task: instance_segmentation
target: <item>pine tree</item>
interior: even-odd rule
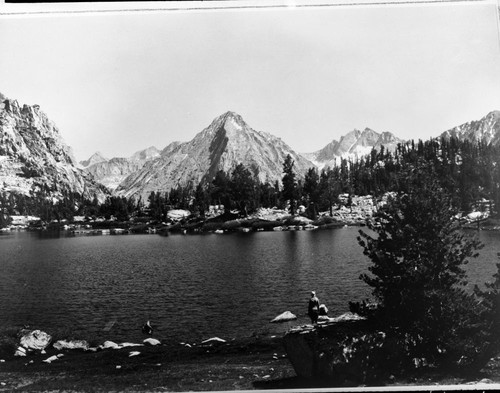
[[[297,188],[296,175],[294,171],[294,162],[290,154],[288,154],[283,165],[283,171],[284,175],[282,179],[283,188],[282,195],[285,200],[289,200],[290,204],[290,214],[295,214],[296,203],[297,197]]]
[[[206,212],[208,210],[209,206],[209,200],[208,194],[206,188],[201,181],[197,186],[195,192],[195,194],[193,204],[194,209],[197,211],[201,218],[205,218]]]
[[[316,209],[318,208],[320,198],[319,177],[318,172],[316,168],[310,168],[306,173],[304,180],[303,191],[305,198],[305,205],[307,206],[310,218],[315,219],[317,213]]]
[[[236,166],[232,172],[230,182],[230,193],[233,201],[242,215],[247,216],[249,212],[253,212],[257,208],[255,201],[256,185],[251,172],[241,163]]]
[[[478,322],[478,316],[475,312],[473,296],[462,289],[467,283],[464,267],[469,258],[477,256],[476,250],[482,246],[480,242],[464,233],[452,218],[458,210],[453,206],[451,196],[442,188],[431,165],[424,165],[408,169],[406,173],[408,188],[407,192],[398,194],[379,210],[367,225],[371,232],[360,230],[359,243],[373,263],[369,268],[371,274],[362,274],[360,278],[373,288],[376,307],[369,307],[365,304],[351,303],[351,310],[364,314],[378,323],[380,327],[404,339],[408,348],[409,359],[415,357],[433,359],[437,362],[445,357],[461,356],[474,348],[468,337],[479,337],[469,328]]]
[[[230,183],[230,179],[228,175],[223,171],[219,170],[216,174],[214,179],[211,184],[211,197],[216,205],[224,205],[224,209],[225,213],[229,213],[231,209],[231,200]]]

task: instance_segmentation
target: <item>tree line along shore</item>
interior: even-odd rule
[[[293,159],[288,155],[284,162],[281,181],[261,182],[258,177],[258,168],[238,165],[229,172],[218,171],[212,179],[204,178],[197,183],[193,182],[167,190],[159,190],[129,198],[109,195],[105,200],[100,200],[95,196],[91,201],[79,194],[49,185],[29,195],[20,194],[13,191],[0,191],[0,228],[11,226],[12,216],[36,216],[43,225],[60,222],[72,223],[77,216],[87,218],[95,226],[97,217],[103,217],[105,221],[115,220],[122,223],[132,222],[137,225],[149,222],[175,224],[175,220],[168,214],[173,210],[189,210],[189,220],[184,220],[181,225],[198,227],[197,221],[214,226],[213,222],[258,217],[259,210],[266,209],[287,210],[292,217],[303,216],[313,221],[320,220],[319,225],[361,223],[374,209],[369,205],[365,212],[360,204],[370,201],[375,207],[390,193],[406,193],[413,182],[413,173],[411,169],[424,165],[431,166],[441,186],[452,196],[453,202],[465,219],[472,211],[478,214],[476,221],[480,221],[487,217],[498,218],[500,207],[500,145],[478,141],[461,140],[454,137],[442,137],[425,141],[399,143],[394,151],[372,149],[370,154],[357,159],[340,158],[334,166],[321,169],[311,168],[304,174],[296,173]],[[214,217],[214,211],[219,213],[219,219]],[[350,214],[344,214],[344,209],[348,209]],[[279,221],[271,218],[267,221]]]

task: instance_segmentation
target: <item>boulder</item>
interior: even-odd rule
[[[158,345],[162,344],[161,343],[159,340],[152,338],[148,338],[144,340],[143,341],[144,344],[148,344],[153,346]]]
[[[79,349],[88,350],[89,346],[88,342],[84,340],[69,340],[71,341],[63,340],[58,340],[57,342],[53,344],[53,347],[58,350],[67,349]]]
[[[207,339],[203,341],[202,340],[202,344],[213,343],[217,342],[218,343],[226,343],[226,340],[222,339],[218,337],[215,337]]]
[[[286,311],[276,317],[272,320],[271,319],[270,323],[278,323],[285,322],[298,319],[296,318],[298,317],[289,311]]]
[[[145,344],[134,343],[124,342],[119,344],[120,348],[131,347],[145,346],[143,345]]]
[[[336,317],[329,317],[325,314],[321,315],[321,305],[320,308],[320,314],[317,320],[321,323],[335,323],[347,321],[350,322],[360,320],[364,320],[365,318],[356,314],[349,312],[348,312]]]
[[[100,347],[103,349],[120,349],[121,347],[117,343],[110,341],[105,341]]]
[[[283,341],[287,355],[298,377],[310,378],[315,377],[332,379],[338,381],[355,381],[359,383],[364,383],[377,378],[383,374],[389,372],[391,362],[397,361],[401,351],[385,333],[371,330],[366,320],[354,314],[348,313],[335,318],[330,318],[334,322],[328,322],[314,326],[308,325],[294,328],[285,334]]]
[[[24,348],[29,349],[42,350],[46,348],[49,344],[52,338],[51,336],[44,332],[39,330],[34,330],[22,336],[20,340],[20,343]]]
[[[483,214],[480,212],[475,211],[477,212],[472,212],[467,215],[467,218],[472,221],[478,220],[478,219],[482,218]]]
[[[46,363],[50,363],[58,359],[59,358],[55,355],[54,355],[42,361]]]
[[[26,353],[26,349],[23,347],[21,346],[17,348],[15,352],[14,356],[21,356],[23,357],[27,355]]]
[[[143,346],[144,344],[131,343],[127,342],[122,343],[118,344],[112,341],[106,341],[101,345],[98,347],[101,349],[120,349],[128,347],[132,347]],[[160,341],[150,338],[145,340],[144,339],[144,343],[159,342]],[[155,344],[150,344],[153,345],[157,345]],[[147,340],[151,340],[151,342],[149,341]]]
[[[181,209],[175,209],[167,212],[167,217],[173,220],[180,220],[187,217],[191,214],[190,211]]]

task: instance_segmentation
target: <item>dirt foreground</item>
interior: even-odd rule
[[[281,337],[270,336],[223,343],[216,342],[193,346],[179,345],[175,347],[160,345],[154,346],[128,347],[120,349],[105,349],[94,352],[75,349],[58,351],[47,347],[45,355],[36,350],[24,357],[4,356],[0,365],[0,391],[77,391],[81,392],[138,391],[196,391],[256,389],[261,382],[286,380],[294,377],[294,371],[286,357],[281,342]],[[49,364],[43,361],[56,354],[64,354]],[[135,356],[129,355],[136,351],[141,353]]]
[[[338,385],[333,381],[306,380],[296,377],[293,369],[285,354],[282,344],[281,336],[265,336],[232,341],[224,343],[215,342],[194,346],[179,345],[172,347],[161,345],[99,350],[95,352],[79,350],[64,350],[58,351],[53,348],[47,348],[45,355],[36,350],[24,357],[2,356],[0,364],[0,391],[46,392],[51,391],[78,392],[187,391],[258,390],[273,389],[363,386],[347,382]],[[471,385],[500,383],[500,357],[492,360],[479,375],[454,377],[433,374],[428,371],[404,379],[392,378],[387,381],[379,381],[381,386],[430,385],[445,385],[456,384]],[[64,355],[50,363],[44,362],[47,358],[59,354]],[[141,353],[135,356],[129,356],[134,350]]]

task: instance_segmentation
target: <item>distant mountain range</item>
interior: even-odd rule
[[[442,133],[441,136],[448,137],[454,136],[462,140],[481,140],[496,145],[500,144],[500,111],[492,111],[480,120],[468,122],[456,127]]]
[[[334,140],[318,151],[303,155],[313,162],[317,167],[321,168],[335,165],[339,163],[340,159],[345,158],[350,158],[355,159],[368,154],[374,148],[380,151],[381,146],[390,151],[394,151],[398,143],[405,142],[389,132],[378,133],[368,128],[366,128],[362,131],[356,129],[341,137],[339,141]]]
[[[160,155],[160,151],[154,147],[150,147],[140,151],[127,158],[115,157],[109,160],[105,158],[98,152],[91,156],[88,160],[79,162],[88,174],[89,173],[99,182],[112,191],[116,189],[129,175],[140,170],[146,162]]]
[[[338,140],[334,140],[314,153],[298,154],[282,140],[268,133],[254,130],[235,112],[227,112],[217,117],[189,142],[173,142],[160,151],[154,147],[141,150],[130,157],[105,158],[97,152],[87,160],[76,163],[69,148],[64,142],[55,126],[37,105],[19,107],[17,101],[8,99],[0,94],[0,178],[0,191],[11,191],[29,195],[44,190],[57,199],[63,190],[78,192],[89,197],[96,195],[102,199],[111,192],[120,196],[142,196],[146,199],[151,191],[165,191],[179,185],[184,186],[190,183],[195,186],[202,180],[211,181],[218,170],[229,171],[240,163],[257,173],[260,180],[270,182],[281,181],[284,160],[289,153],[294,160],[296,173],[302,175],[313,166],[321,168],[338,163],[341,158],[357,158],[371,152],[372,148],[394,150],[398,143],[405,142],[389,132],[379,133],[369,128],[350,131]],[[477,121],[472,121],[443,132],[442,136],[455,136],[462,139],[482,139],[495,144],[500,143],[500,111],[494,111]]]

